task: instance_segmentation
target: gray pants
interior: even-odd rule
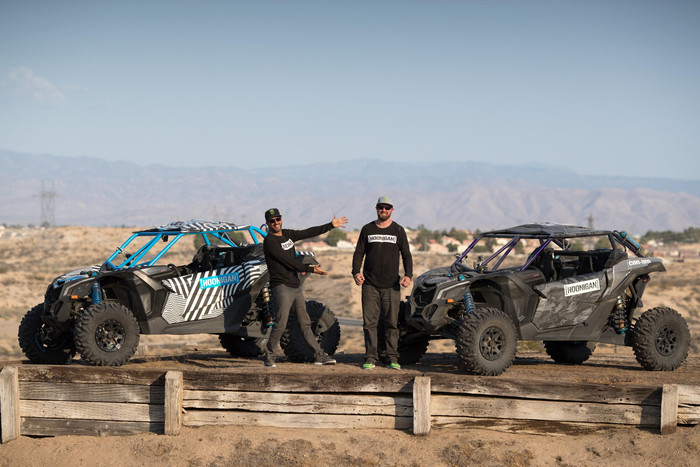
[[[398,325],[398,318],[400,299],[400,287],[398,283],[392,288],[377,288],[366,283],[362,287],[363,326],[365,342],[365,360],[375,362],[379,360],[378,353],[379,336],[377,330],[379,320],[383,319],[385,333],[383,337],[386,344],[386,356],[390,362],[398,362],[398,340],[399,336]]]
[[[308,345],[312,348],[316,356],[323,353],[311,329],[311,320],[306,310],[306,305],[301,288],[294,288],[279,284],[271,288],[272,300],[276,313],[276,324],[272,329],[268,346],[268,351],[280,348],[280,340],[287,327],[290,310],[294,309],[303,336]]]

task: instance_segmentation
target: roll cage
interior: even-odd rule
[[[264,239],[267,233],[259,228],[248,225],[239,226],[233,223],[206,221],[190,221],[182,222],[181,221],[146,230],[134,232],[124,243],[117,248],[103,264],[102,269],[111,271],[115,271],[130,268],[145,267],[154,265],[164,255],[182,238],[186,236],[201,236],[205,244],[210,246],[217,240],[230,247],[236,248],[241,247],[229,234],[236,232],[245,232],[250,236],[254,244],[260,244],[258,236]],[[126,249],[136,238],[146,238],[145,243],[132,254],[126,253]],[[146,255],[160,242],[166,243],[151,259],[146,260]],[[120,263],[114,264],[115,259],[121,254],[126,254],[126,259]]]
[[[519,270],[524,271],[549,247],[553,244],[565,251],[569,250],[570,243],[569,239],[607,236],[611,246],[610,251],[619,250],[631,250],[637,257],[643,257],[642,247],[624,231],[593,230],[583,227],[569,225],[548,223],[540,224],[526,224],[506,229],[491,231],[479,234],[465,250],[458,256],[454,264],[463,267],[462,263],[477,244],[484,239],[493,238],[509,238],[509,241],[485,259],[479,259],[473,270],[483,273],[491,263],[496,262],[490,271],[497,271],[506,258],[510,254],[521,239],[539,239],[540,246],[536,248]]]

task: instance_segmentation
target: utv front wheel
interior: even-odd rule
[[[91,365],[104,366],[119,366],[127,362],[135,352],[139,342],[140,332],[137,320],[128,308],[116,302],[110,301],[103,301],[86,309],[77,320],[75,328],[75,344],[78,351],[84,360]]]
[[[43,304],[39,304],[28,311],[21,321],[18,331],[18,341],[23,352],[32,363],[43,364],[66,364],[72,359],[76,351],[73,342],[73,335],[69,332],[63,331],[45,323],[42,318],[43,310]]]
[[[479,375],[494,376],[503,373],[513,362],[516,350],[517,339],[515,326],[509,316],[497,309],[480,307],[460,323],[459,331],[456,341],[456,350],[462,367],[466,372]]]
[[[545,341],[543,342],[546,353],[557,363],[572,364],[580,364],[589,359],[596,347],[596,342],[580,341]]]
[[[220,334],[219,339],[222,346],[232,357],[257,357],[263,354],[265,350],[265,345],[269,339],[265,338],[244,337],[227,334]]]
[[[316,301],[306,301],[306,310],[309,315],[311,322],[311,329],[322,350],[329,355],[333,355],[337,349],[340,339],[340,326],[338,321],[333,312],[327,307],[321,303]],[[313,362],[315,357],[313,349],[309,346],[304,338],[294,310],[291,310],[287,329],[283,338],[287,345],[281,345],[290,362]]]
[[[644,312],[634,325],[632,344],[636,359],[644,369],[654,371],[667,371],[676,369],[683,363],[689,352],[690,335],[686,320],[676,311],[667,307],[657,307]]]

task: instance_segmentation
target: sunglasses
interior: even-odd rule
[[[271,223],[281,222],[282,218],[281,216],[277,216],[279,217],[274,217],[270,218],[268,222]]]
[[[380,204],[376,206],[377,211],[378,210],[383,210],[388,211],[394,208],[393,207],[393,206],[382,204]]]

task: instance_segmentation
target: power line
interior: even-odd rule
[[[41,207],[41,220],[40,225],[50,227],[55,225],[55,200],[56,194],[54,190],[55,186],[55,182],[52,181],[50,190],[45,190],[44,183],[42,180],[42,188],[40,193]]]

